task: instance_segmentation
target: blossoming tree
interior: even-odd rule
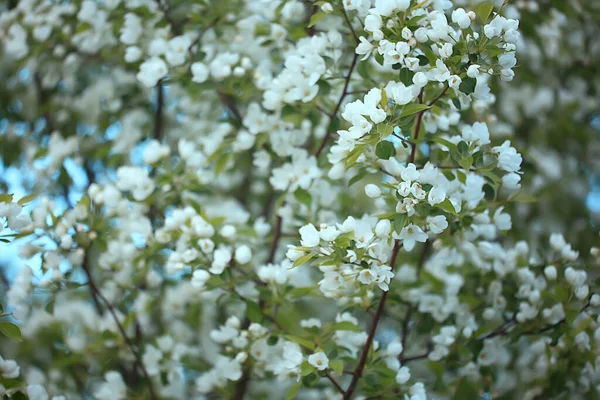
[[[594,399],[600,393],[600,292],[595,278],[600,254],[591,215],[583,205],[587,182],[582,177],[598,170],[592,121],[598,110],[600,9],[594,2],[557,0],[474,1],[464,0],[196,0],[19,0],[0,5],[0,152],[4,167],[0,184],[0,240],[20,251],[17,271],[4,268],[0,317],[0,396],[11,399],[368,399]],[[15,171],[27,197],[13,194]]]

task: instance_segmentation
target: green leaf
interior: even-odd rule
[[[0,194],[0,202],[11,203],[13,199],[13,195],[11,194]]]
[[[285,397],[285,400],[293,400],[296,396],[298,392],[302,385],[302,382],[300,381],[296,383],[289,388]]]
[[[284,339],[285,338],[296,343],[305,348],[310,350],[314,349],[314,345],[311,341],[292,335],[286,334],[288,335],[284,335]]]
[[[443,138],[436,136],[431,139],[431,141],[442,145],[448,148],[448,152],[449,150],[451,152],[456,150],[457,148],[457,146],[453,143]]]
[[[477,82],[475,78],[465,77],[459,86],[459,90],[465,94],[468,95],[474,93]]]
[[[330,362],[329,361],[329,366],[336,374],[340,375],[343,373],[344,365],[343,361],[339,360],[335,360]]]
[[[421,112],[430,108],[432,107],[428,105],[420,103],[412,103],[405,106],[404,107],[400,115],[400,118],[403,118]]]
[[[36,194],[32,194],[22,198],[18,201],[18,205],[22,206],[23,205],[28,203],[35,199],[37,196]]]
[[[396,150],[394,146],[391,142],[385,140],[383,141],[382,141],[377,144],[375,152],[377,157],[381,159],[386,159],[386,160],[393,156],[396,152]]]
[[[532,195],[529,195],[525,193],[519,192],[516,193],[509,198],[509,201],[513,201],[519,203],[529,203],[538,202],[539,200],[538,198]]]
[[[349,321],[340,321],[342,322],[338,322],[333,325],[333,329],[337,331],[345,331],[362,332],[362,330],[356,326],[356,325]]]
[[[473,163],[473,158],[471,156],[463,158],[457,163],[463,168],[468,171],[471,167]]]
[[[489,2],[487,3],[483,3],[478,6],[476,10],[476,14],[482,24],[486,24],[487,21],[490,15],[494,8],[494,4],[493,2]]]
[[[413,84],[412,80],[415,74],[414,72],[407,68],[402,68],[400,71],[399,76],[400,80],[405,86],[409,86]]]
[[[350,187],[351,186],[362,179],[367,175],[368,171],[364,170],[363,170],[349,180],[348,186]]]
[[[458,98],[454,98],[451,100],[453,104],[456,108],[456,109],[460,111],[462,107],[460,102]]]
[[[311,206],[312,202],[312,198],[311,194],[307,191],[301,188],[298,188],[294,193],[294,195],[298,201],[302,204],[306,205],[309,209]]]
[[[219,159],[216,163],[215,168],[215,174],[218,175],[221,173],[226,166],[229,159],[229,154],[226,154],[220,158]]]
[[[0,333],[9,338],[17,341],[22,342],[22,337],[20,329],[18,326],[10,322],[0,322]]]
[[[313,26],[323,19],[326,14],[325,12],[321,11],[319,11],[311,16],[308,26],[309,28]]]
[[[457,213],[453,205],[449,199],[447,197],[444,201],[438,204],[436,204],[436,206],[449,213],[456,215]]]
[[[364,149],[364,145],[356,145],[354,149],[353,148],[346,159],[345,165],[346,169],[351,167],[355,164],[362,153]]]
[[[408,218],[406,214],[399,214],[394,218],[393,223],[393,228],[395,232],[400,233],[401,231],[406,225]]]
[[[298,266],[306,263],[311,260],[314,256],[314,254],[310,253],[303,256],[302,256],[295,260],[291,268],[294,268]]]
[[[315,368],[315,367],[310,364],[306,361],[305,361],[301,364],[300,368],[301,368],[300,374],[301,376],[305,376],[309,375],[314,372]]]
[[[246,311],[246,317],[252,322],[258,323],[263,320],[262,319],[262,314],[260,306],[256,303],[251,301],[246,301],[247,306]]]
[[[453,397],[451,398],[454,400],[480,399],[479,390],[466,378],[462,378],[459,382]]]

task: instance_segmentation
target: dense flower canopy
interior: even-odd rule
[[[600,161],[600,3],[582,0],[218,0],[10,0],[0,6],[0,247],[19,253],[0,268],[0,398],[37,400],[208,399],[591,399],[600,397],[600,309],[598,212]]]

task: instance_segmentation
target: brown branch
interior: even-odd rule
[[[345,393],[344,389],[340,386],[338,382],[326,372],[325,371],[325,376],[334,386],[341,394],[343,394]]]
[[[171,29],[176,36],[182,35],[182,26],[172,19],[170,6],[166,0],[162,1],[160,0],[155,0],[159,8],[163,13],[166,21],[167,21],[171,28]]]
[[[82,268],[88,278],[90,293],[97,312],[101,315],[103,315],[103,309],[99,298],[96,290],[94,289],[95,285],[91,278],[91,271],[89,265],[89,249],[86,249],[84,253],[82,264]]]
[[[345,98],[348,93],[348,88],[352,74],[356,66],[358,59],[358,54],[354,54],[348,73],[345,78],[345,81],[342,93],[337,103],[335,108],[331,114],[328,125],[328,129],[326,134],[322,140],[320,145],[315,154],[316,157],[318,158],[325,147],[332,133],[333,133],[331,127],[336,116]]]
[[[355,40],[356,44],[359,44],[360,42],[359,38],[354,29],[348,16],[346,11],[342,5],[341,10],[341,11],[348,26]]]
[[[361,377],[366,364],[367,359],[377,328],[379,322],[381,318],[389,291],[384,291],[382,295],[367,338],[362,350],[361,356],[356,367],[351,381],[347,389],[344,393],[343,398],[345,400],[349,400],[352,396],[356,389],[358,382]],[[398,241],[394,241],[394,244],[390,261],[390,265],[393,270],[397,256],[402,245]]]
[[[479,340],[484,340],[492,338],[498,336],[503,336],[509,333],[510,324],[514,322],[514,318],[505,324],[476,339]],[[522,335],[528,336],[531,335],[538,335],[557,328],[558,327],[567,322],[566,317],[556,323],[537,329],[532,329],[519,333]],[[587,310],[590,306],[590,301],[588,301],[582,308],[579,313],[580,314]]]
[[[117,315],[114,307],[102,293],[95,283],[90,270],[89,265],[86,261],[82,266],[82,267],[87,277],[89,286],[97,298],[103,302],[114,320],[120,333],[129,349],[134,356],[136,363],[141,370],[146,382],[151,398],[155,400],[159,400],[155,390],[153,384],[141,357],[134,344],[127,334]]]
[[[409,307],[402,323],[402,338],[401,336],[402,351],[400,355],[399,354],[399,359],[402,360],[402,357],[406,349],[406,341],[408,337],[409,331],[409,327],[410,323],[415,307],[411,304]],[[426,240],[423,247],[417,266],[417,278],[419,278],[421,274],[421,271],[425,261],[428,252],[431,247],[431,241]]]
[[[449,86],[450,85],[446,84],[442,92],[431,101],[428,104],[429,107],[433,106],[437,101],[443,97],[449,88]]]
[[[400,363],[403,364],[408,363],[408,362],[417,360],[424,359],[428,357],[430,353],[430,351],[428,351],[424,353],[418,355],[401,358],[400,359]]]
[[[38,70],[33,73],[33,81],[35,88],[37,100],[40,109],[44,108],[48,99],[46,94],[43,88],[41,75]],[[52,134],[55,130],[55,126],[49,113],[45,112],[41,115],[45,120],[48,134]]]
[[[409,162],[414,163],[416,155],[417,141],[420,131],[423,116],[428,109],[424,109],[417,114],[416,123],[413,138],[414,143],[411,144],[412,147]],[[449,87],[447,84],[440,94],[427,104],[429,107],[433,106],[436,102],[444,96]],[[418,97],[419,103],[423,105],[423,91],[422,89]]]
[[[194,46],[198,45],[202,39],[204,35],[209,29],[214,27],[222,17],[218,16],[209,24],[201,30],[196,38],[192,42],[188,48],[188,52],[190,56],[191,57],[195,57],[196,53],[194,53],[192,49],[194,48]]]
[[[282,219],[280,216],[276,216],[276,219],[274,229],[273,238],[271,243],[268,257],[266,263],[273,263],[279,242],[282,235],[281,229],[282,223]]]
[[[224,104],[228,111],[230,111],[239,122],[241,126],[244,126],[243,118],[234,100],[220,89],[217,89],[217,93],[222,103]]]
[[[157,102],[154,121],[154,125],[153,138],[159,141],[161,141],[163,134],[164,117],[163,113],[164,105],[164,88],[163,81],[159,80],[156,86],[157,94]]]
[[[231,400],[243,400],[248,389],[251,375],[251,369],[248,365],[243,371],[242,376],[237,383],[233,394],[232,395]],[[276,216],[274,231],[274,235],[270,247],[269,254],[265,263],[272,263],[274,260],[279,241],[280,241],[281,235],[282,218],[280,216]],[[264,299],[260,299],[258,303],[259,308],[262,315],[276,325],[280,329],[285,332],[285,330],[276,319],[264,311],[265,303]],[[242,325],[246,330],[250,324],[250,319],[246,316]],[[245,298],[238,293],[232,287],[232,291],[236,293],[242,300],[246,301]]]

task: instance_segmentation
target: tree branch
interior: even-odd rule
[[[358,59],[358,54],[354,54],[348,73],[345,78],[345,81],[342,93],[337,103],[335,108],[331,114],[329,120],[327,133],[322,140],[320,145],[315,154],[316,157],[318,158],[325,147],[332,133],[331,126],[345,98],[348,93],[348,88],[352,74],[356,66]]]
[[[347,389],[344,393],[343,398],[345,400],[349,400],[355,391],[359,380],[361,378],[367,359],[377,328],[379,322],[381,318],[389,291],[384,291],[382,295],[375,315],[366,341],[363,347],[360,359],[356,367],[351,381]],[[398,241],[394,241],[394,244],[390,261],[390,265],[393,270],[397,256],[402,245]]]
[[[402,338],[401,336],[402,351],[399,356],[400,360],[403,354],[406,348],[406,341],[408,336],[410,323],[414,309],[414,305],[410,304],[402,324]],[[421,271],[428,252],[431,247],[431,243],[428,239],[424,244],[417,266],[417,279],[420,277]]]
[[[420,111],[417,115],[416,123],[413,138],[414,143],[411,144],[412,147],[409,162],[414,163],[416,155],[416,151],[417,145],[416,143],[419,135],[423,116],[427,109]],[[427,104],[429,107],[433,106],[436,102],[444,96],[449,87],[447,84],[440,94]],[[419,103],[422,104],[423,102],[423,91],[422,89],[418,97]]]
[[[88,279],[88,284],[93,292],[95,293],[95,300],[98,308],[99,304],[98,298],[103,302],[114,320],[120,333],[129,349],[134,356],[136,363],[141,370],[143,375],[144,375],[151,399],[158,400],[158,397],[156,393],[151,379],[140,355],[133,343],[127,334],[117,315],[114,307],[102,293],[95,283],[90,270],[87,260],[84,258],[85,262],[81,265]],[[86,252],[86,256],[89,249]]]
[[[163,117],[164,101],[164,88],[163,81],[159,80],[156,86],[157,92],[157,102],[154,121],[154,125],[153,138],[161,142],[163,135],[164,115]]]

